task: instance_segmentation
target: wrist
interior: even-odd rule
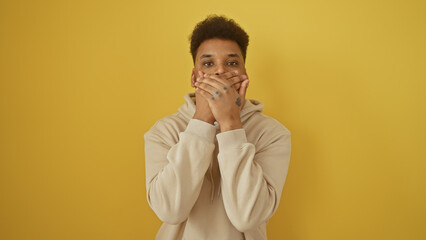
[[[240,129],[242,128],[242,124],[240,120],[236,121],[231,121],[227,122],[219,123],[221,132],[232,131],[230,130]]]
[[[193,119],[195,119],[206,122],[213,125],[215,120],[214,118],[210,117],[201,116],[196,113],[195,113],[193,117]]]

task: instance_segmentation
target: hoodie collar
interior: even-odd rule
[[[240,113],[241,121],[243,122],[246,120],[255,113],[258,112],[262,112],[264,106],[263,105],[260,101],[252,99],[246,99],[245,103]],[[193,116],[195,114],[196,106],[196,102],[195,93],[189,93],[184,96],[185,101],[186,101],[183,105],[179,107],[178,111],[189,121]]]

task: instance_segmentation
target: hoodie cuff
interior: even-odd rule
[[[219,149],[234,148],[240,148],[243,143],[247,143],[247,141],[246,134],[244,129],[236,129],[234,130],[228,131],[221,133],[217,134],[216,137],[218,141],[218,145]]]
[[[216,134],[216,128],[215,126],[200,120],[196,119],[190,119],[190,120],[186,128],[185,132],[194,135],[207,139],[210,142],[214,142],[214,138]]]

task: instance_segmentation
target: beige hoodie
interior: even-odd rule
[[[179,112],[159,120],[145,135],[145,153],[147,196],[148,203],[163,223],[157,234],[156,239],[165,240],[183,239],[188,240],[233,240],[242,239],[259,240],[266,239],[266,224],[278,207],[290,160],[291,144],[290,131],[276,120],[262,114],[263,104],[258,101],[247,99],[240,114],[243,128],[221,133],[218,125],[213,125],[192,118],[195,112],[195,94],[191,93],[185,96],[186,103],[179,108]]]

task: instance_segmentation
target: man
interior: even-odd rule
[[[260,101],[244,99],[249,81],[245,67],[246,52],[248,44],[248,36],[242,28],[232,20],[217,16],[210,16],[196,26],[191,36],[191,51],[194,62],[191,79],[191,85],[196,88],[195,92],[185,95],[186,103],[180,107],[178,112],[159,120],[145,135],[145,139],[147,199],[150,206],[163,222],[156,239],[211,239],[220,240],[251,239],[255,240],[266,239],[266,224],[278,207],[289,164],[291,148],[290,131],[276,120],[262,114],[263,105]]]

